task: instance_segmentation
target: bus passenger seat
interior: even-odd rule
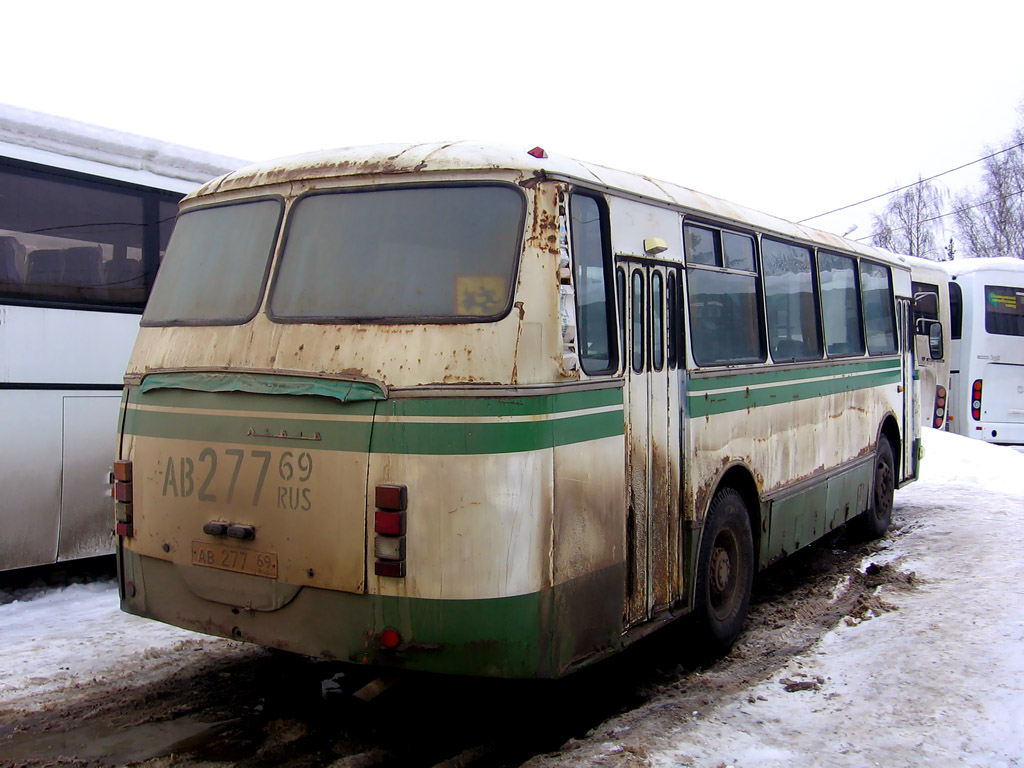
[[[85,247],[72,247],[64,250],[64,267],[62,277],[63,284],[76,287],[92,288],[100,286],[100,272],[101,252],[98,247],[89,246]]]
[[[0,238],[0,287],[17,285],[21,282],[17,271],[16,256],[17,253],[16,246],[18,242],[15,237],[5,236]]]
[[[108,288],[126,288],[142,286],[143,269],[140,261],[115,254],[114,258],[104,263],[103,267],[105,282]]]
[[[26,283],[35,286],[59,286],[62,281],[62,251],[53,249],[42,249],[31,252],[28,257],[28,265],[26,279]]]

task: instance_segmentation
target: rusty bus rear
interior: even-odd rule
[[[719,639],[726,646],[739,633],[752,571],[868,512],[917,473],[909,271],[884,253],[643,177],[526,150],[457,143],[350,148],[246,168],[211,182],[185,200],[127,371],[116,488],[123,610],[195,630],[344,661],[474,675],[555,678],[623,647],[652,629],[728,594],[734,618]],[[817,306],[833,287],[790,288],[787,274],[761,276],[771,249],[806,266],[831,257],[845,303],[824,313],[826,345]],[[749,542],[731,550],[706,529],[739,509]],[[804,326],[817,342],[772,336],[781,310],[806,313]],[[749,262],[725,261],[721,243],[749,242]],[[828,335],[855,317],[857,342],[842,345]],[[772,342],[743,353],[741,336],[764,337]],[[736,287],[742,316],[720,311]]]

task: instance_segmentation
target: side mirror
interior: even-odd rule
[[[934,360],[942,359],[944,356],[944,350],[942,326],[941,322],[935,321],[931,321],[928,327],[929,351],[930,357]]]

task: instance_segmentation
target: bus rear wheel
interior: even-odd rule
[[[862,537],[868,539],[875,539],[884,535],[890,525],[894,502],[895,480],[895,465],[891,444],[887,438],[881,437],[876,450],[870,507],[857,519],[857,528]]]
[[[748,609],[753,578],[753,540],[748,513],[741,495],[733,488],[724,488],[715,495],[709,510],[700,546],[696,583],[695,614],[704,644],[714,651],[723,652],[731,646],[742,629]]]

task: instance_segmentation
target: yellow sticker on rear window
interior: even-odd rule
[[[456,276],[456,286],[457,314],[467,316],[488,316],[500,314],[504,308],[506,300],[506,279],[502,276],[464,276]]]

